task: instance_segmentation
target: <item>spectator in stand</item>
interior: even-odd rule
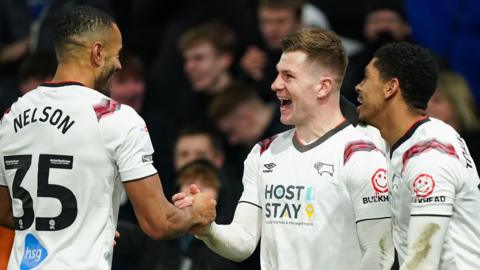
[[[470,151],[472,158],[478,163],[480,160],[480,143],[478,139],[480,136],[480,122],[477,113],[477,107],[468,83],[462,75],[453,72],[447,71],[440,72],[436,91],[429,101],[427,111],[430,116],[437,118],[452,126],[465,140]]]
[[[138,113],[142,112],[143,103],[145,91],[144,68],[143,62],[137,55],[130,53],[126,53],[121,55],[122,68],[114,77],[112,82],[111,95],[110,93],[111,98],[123,104],[126,104],[132,107]]]
[[[241,194],[241,175],[237,174],[236,170],[232,169],[233,165],[229,163],[225,163],[225,155],[222,140],[216,132],[211,128],[192,125],[183,128],[178,135],[175,145],[174,156],[174,165],[177,173],[186,165],[196,160],[203,159],[208,161],[214,165],[220,172],[220,179],[222,187],[218,204],[217,222],[225,223],[231,221],[236,204]]]
[[[190,235],[184,235],[179,240],[179,248],[181,252],[180,261],[180,269],[210,270],[232,270],[241,269],[240,264],[223,258],[212,251],[199,240]],[[217,166],[207,160],[201,159],[197,159],[187,164],[178,172],[178,182],[181,192],[188,192],[191,184],[194,184],[205,193],[210,195],[213,199],[222,195],[222,186],[221,173]],[[231,209],[233,215],[234,209]]]
[[[364,22],[364,36],[366,40],[366,44],[362,50],[356,54],[350,57],[341,92],[348,99],[352,102],[358,104],[357,99],[357,94],[354,86],[362,80],[364,73],[364,67],[368,64],[372,57],[374,52],[383,45],[393,41],[406,41],[411,42],[411,29],[404,12],[403,0],[372,0],[367,3],[367,10]]]
[[[240,60],[241,67],[248,77],[258,84],[262,98],[268,101],[275,100],[275,96],[270,90],[270,85],[274,80],[277,73],[275,66],[281,55],[281,42],[284,37],[298,30],[302,27],[302,12],[303,0],[260,0],[258,7],[258,15],[259,27],[263,40],[263,44],[252,45],[247,48]]]
[[[236,35],[229,27],[222,23],[218,22],[209,22],[190,29],[181,36],[179,43],[179,47],[185,60],[184,65],[184,70],[191,84],[192,91],[186,91],[185,105],[179,107],[181,115],[190,122],[192,118],[204,121],[207,119],[207,109],[212,97],[221,92],[234,81],[230,71],[232,65],[235,57]]]
[[[27,54],[30,41],[30,25],[31,21],[28,12],[26,1],[0,0],[0,87],[0,113],[9,107],[17,99],[19,94],[18,89],[17,72],[22,58]]]
[[[37,52],[25,59],[21,64],[19,70],[19,86],[20,94],[23,95],[39,86],[42,83],[48,81],[52,79],[57,67],[57,62],[53,53],[45,52]]]
[[[214,99],[210,108],[210,115],[214,120],[217,126],[228,138],[228,142],[232,145],[244,145],[246,153],[242,158],[245,159],[249,149],[260,140],[289,129],[289,127],[279,122],[280,112],[275,105],[267,103],[260,98],[254,87],[244,84],[234,84]]]
[[[222,167],[224,163],[224,157],[222,141],[214,131],[208,128],[196,126],[188,126],[183,128],[177,137],[174,153],[174,165],[177,172],[181,170],[185,165],[195,160],[204,159],[210,162],[218,168]]]

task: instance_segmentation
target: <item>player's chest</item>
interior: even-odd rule
[[[338,158],[334,155],[322,155],[316,152],[299,154],[294,152],[283,155],[267,155],[262,157],[259,170],[260,179],[259,184],[259,190],[261,190],[261,196],[264,200],[287,201],[334,200],[345,188],[341,178],[342,172],[342,168]]]

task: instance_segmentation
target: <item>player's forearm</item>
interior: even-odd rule
[[[0,226],[7,228],[11,230],[14,230],[14,227],[13,218],[9,219],[1,220],[0,222]]]
[[[209,233],[205,236],[200,237],[209,248],[223,257],[238,262],[245,260],[252,254],[256,247],[257,243],[255,236],[250,233],[245,228],[238,224],[220,225],[213,223],[210,228]]]
[[[173,238],[188,231],[193,224],[192,218],[189,212],[175,208],[174,206],[168,203],[161,206],[162,211],[149,211],[144,215],[136,212],[139,224],[142,230],[150,237],[155,240],[168,239]]]
[[[164,239],[168,239],[175,238],[182,234],[187,232],[191,228],[194,223],[192,216],[189,211],[182,210],[175,207],[169,204],[168,207],[170,211],[166,211],[166,227],[165,232],[163,236]]]
[[[235,261],[242,261],[249,257],[254,251],[259,240],[261,229],[261,210],[248,204],[239,204],[236,210],[234,219],[232,223],[228,225],[218,225],[214,223],[211,226],[208,234],[199,238],[204,241],[208,247],[218,254],[228,259]]]
[[[0,201],[2,202],[2,206],[0,208],[0,226],[10,229],[14,230],[14,223],[12,209],[11,199],[9,193],[8,188],[2,186],[1,188],[0,186]]]
[[[13,230],[14,228],[14,224],[13,215],[11,209],[11,207],[7,212],[2,214],[0,218],[0,226]]]
[[[370,248],[372,249],[367,249],[363,255],[362,259],[361,268],[363,270],[382,270],[391,269],[392,264],[394,259],[393,252],[387,251],[381,251],[380,249],[374,248]],[[391,254],[386,254],[387,252]]]
[[[443,246],[449,223],[449,217],[418,216],[411,217],[409,228],[408,247],[407,258],[400,268],[403,270],[432,270],[437,269],[440,261]]]
[[[363,221],[357,224],[357,231],[359,235],[360,244],[362,248],[363,253],[361,269],[370,270],[378,269],[379,270],[390,269],[394,260],[394,254],[393,241],[391,231],[391,219],[386,219]]]

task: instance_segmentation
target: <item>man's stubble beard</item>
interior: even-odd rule
[[[110,95],[111,85],[112,87],[112,81],[113,77],[117,71],[114,67],[112,67],[101,72],[101,73],[95,82],[95,89],[106,95]]]

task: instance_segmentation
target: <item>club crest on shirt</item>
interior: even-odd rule
[[[416,194],[417,197],[424,198],[429,196],[433,193],[435,186],[435,182],[432,176],[428,174],[421,174],[414,180],[413,185],[413,189]]]
[[[324,173],[326,173],[330,175],[331,176],[333,176],[334,170],[334,165],[321,162],[316,162],[314,165],[314,167],[321,176]]]
[[[400,178],[395,173],[392,177],[391,181],[392,183],[392,190],[398,190],[398,182]]]

